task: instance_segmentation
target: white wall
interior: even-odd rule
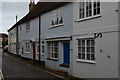
[[[73,59],[73,69],[72,71],[74,76],[82,78],[117,78],[118,76],[118,32],[111,32],[114,31],[118,31],[118,12],[114,11],[119,8],[117,2],[102,2],[101,5],[101,17],[88,20],[87,20],[80,22],[74,22],[73,33],[73,55],[72,53]],[[75,61],[77,60],[77,52],[78,54],[77,47],[77,39],[80,38],[87,38],[94,37],[93,35],[94,33],[98,33],[101,32],[103,36],[104,37],[95,39],[95,53],[96,57],[95,64],[83,63]],[[78,19],[78,3],[74,3],[73,7],[74,21]],[[102,51],[104,52],[100,52],[100,49],[104,50]],[[110,55],[110,58],[108,58],[108,55]],[[107,33],[102,33],[105,32]]]
[[[32,58],[32,45],[30,42],[30,47],[29,51],[31,51],[29,53],[25,53],[25,43],[26,41],[30,41],[32,39],[36,40],[37,42],[39,38],[39,18],[37,18],[39,17],[35,18],[31,20],[30,21],[30,31],[26,32],[26,23],[21,24],[21,28],[22,28],[21,34],[19,34],[19,41],[21,44],[21,49],[23,46],[24,50],[24,55],[21,55],[24,57],[33,59]],[[38,61],[37,49],[36,50],[36,58]],[[37,48],[37,44],[36,47]]]

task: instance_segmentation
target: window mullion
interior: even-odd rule
[[[55,58],[55,43],[53,43],[53,58]]]
[[[90,41],[90,61],[91,59],[91,39]]]
[[[87,60],[87,42],[86,41],[88,40],[85,40],[85,60]]]
[[[94,14],[93,13],[94,9],[94,7],[93,9],[94,1],[92,0],[92,17]]]
[[[86,18],[86,0],[82,1],[84,2],[84,15],[85,17],[83,18]]]

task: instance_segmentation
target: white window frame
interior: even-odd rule
[[[13,46],[14,46],[13,49],[14,53],[16,50],[16,43],[14,43]]]
[[[40,45],[39,47],[39,41],[37,41],[36,46],[37,50],[36,48],[37,54],[39,54],[39,49]]]
[[[77,9],[79,9],[78,13],[79,11],[78,17],[79,17],[77,21],[79,21],[77,22],[81,21],[93,18],[98,17],[102,16],[101,15],[101,9],[100,11],[101,5],[100,0],[81,0],[79,3],[79,8]],[[82,13],[82,11],[80,11],[80,7],[85,10],[83,11],[84,13],[82,15],[84,14],[84,17],[80,18],[80,13]],[[94,15],[94,8],[95,9],[98,9],[96,8],[100,8],[99,9],[98,13],[99,12],[98,14]],[[87,13],[86,12],[91,10],[91,15],[92,16],[88,16],[86,15]],[[94,3],[96,3],[94,2],[99,3],[99,6],[95,8],[94,7]],[[90,6],[88,7],[88,11],[86,6],[88,2],[88,4],[91,3],[91,8],[90,10]],[[84,4],[82,7],[81,4]],[[97,10],[96,10],[96,14],[97,12]],[[83,7],[84,5],[84,9]],[[97,5],[96,4],[96,6],[97,6]]]
[[[27,21],[26,24],[26,31],[30,31],[30,21]]]
[[[45,53],[45,45],[44,41],[41,41],[41,54],[44,55]]]
[[[62,26],[64,22],[64,20],[63,20],[63,7],[57,9],[52,11],[52,16],[51,16],[51,29],[52,27]],[[60,23],[60,20],[62,20],[62,23]],[[52,23],[54,23],[53,26]],[[57,21],[57,20],[59,20]],[[57,23],[56,22],[57,22]],[[56,23],[56,24],[55,23]]]
[[[95,38],[83,38],[83,39],[77,39],[78,42],[78,53],[77,53],[78,55],[77,56],[78,56],[78,58],[77,61],[79,61],[79,62],[88,62],[88,63],[95,63]],[[82,57],[82,54],[79,53],[83,53],[84,57]],[[93,55],[94,56],[93,59],[92,58],[91,55]],[[88,43],[90,41],[90,43],[88,47]],[[88,55],[90,56],[89,58],[91,59],[88,59]],[[83,45],[82,41],[85,42]],[[81,41],[81,44],[79,43],[79,41]],[[92,41],[94,42],[92,43]],[[84,50],[82,50],[84,48]],[[79,55],[81,55],[80,57]],[[92,44],[94,44],[92,45]],[[88,42],[87,41],[88,41]],[[93,48],[93,49],[92,49]],[[89,51],[88,50],[89,50]],[[88,54],[89,53],[89,54]],[[84,59],[83,59],[84,58]]]
[[[49,50],[50,54],[50,58],[53,59],[58,59],[59,49],[59,45],[57,41],[56,42],[54,41],[52,42],[50,42],[50,52]],[[55,48],[57,48],[57,52],[55,52]],[[55,58],[55,54],[57,54],[57,58]],[[55,46],[55,43],[57,43],[57,46]]]
[[[29,53],[30,48],[30,44],[29,41],[26,41],[25,44],[25,53]]]

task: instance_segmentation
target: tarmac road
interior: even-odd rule
[[[15,80],[19,80],[17,79],[22,80],[24,79],[25,80],[65,80],[61,78],[54,75],[48,73],[41,70],[39,70],[30,66],[27,65],[19,60],[18,60],[11,56],[5,53],[3,53],[2,58],[2,68],[3,74],[5,78],[5,80],[10,80],[8,79],[12,80],[10,79]]]

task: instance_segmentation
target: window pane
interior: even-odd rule
[[[84,18],[84,12],[82,12],[82,18]]]
[[[78,40],[78,45],[81,46],[81,40]]]
[[[59,21],[59,24],[62,24],[63,22],[63,17],[61,17]]]
[[[52,52],[51,55],[52,53],[52,58],[54,58],[54,56]]]
[[[82,52],[85,52],[85,47],[82,47]]]
[[[96,9],[94,9],[94,15],[96,15]]]
[[[42,50],[42,53],[44,53],[44,50]]]
[[[44,45],[44,41],[42,41],[43,46]]]
[[[78,52],[81,52],[82,51],[80,46],[78,49]]]
[[[100,2],[97,2],[97,7],[100,7]]]
[[[39,44],[37,47],[37,51],[39,54]]]
[[[85,53],[82,53],[82,59],[85,59]]]
[[[90,40],[87,40],[87,46],[90,46]]]
[[[95,55],[93,54],[91,54],[91,60],[95,60]]]
[[[94,8],[96,8],[96,2],[94,2]]]
[[[85,46],[85,40],[82,40],[82,46]]]
[[[91,47],[91,53],[94,53],[94,47]]]
[[[58,52],[58,48],[56,46],[54,49],[55,52]]]
[[[87,47],[87,52],[90,53],[90,47]]]
[[[58,46],[58,42],[54,42],[54,46]]]
[[[100,14],[100,8],[97,8],[97,14]]]
[[[90,54],[87,54],[87,60],[90,60]]]
[[[91,40],[91,46],[94,46],[94,42],[95,44],[94,40]]]
[[[58,54],[56,53],[54,53],[54,58],[58,58]]]
[[[89,10],[89,16],[92,16],[92,10]]]
[[[78,58],[81,59],[81,53],[78,53]]]

